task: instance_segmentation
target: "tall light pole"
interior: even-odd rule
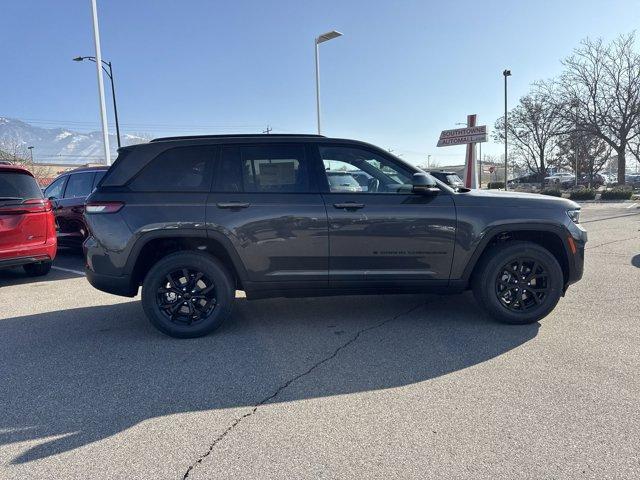
[[[33,152],[34,146],[29,146],[27,147],[30,152],[30,159],[32,165],[33,163]]]
[[[503,70],[504,82],[504,154],[505,170],[504,187],[507,191],[508,167],[508,144],[507,140],[508,132],[508,123],[507,100],[507,77],[511,76],[511,71],[507,69]]]
[[[343,34],[334,30],[323,34],[317,37],[314,42],[315,44],[315,66],[316,88],[316,96],[317,118],[317,130],[318,134],[321,134],[320,88],[319,83],[320,83],[319,76],[319,44],[336,38],[341,36]]]
[[[116,132],[118,147],[119,149],[121,146],[121,140],[120,135],[118,114],[117,107],[113,73],[112,67],[112,63],[109,61],[102,60],[102,68],[109,78],[110,79],[112,94],[112,99],[113,103],[115,120]],[[91,56],[80,56],[73,58],[74,61],[81,62],[84,60],[88,60],[97,63],[95,57]],[[108,70],[104,67],[108,65]]]
[[[104,85],[102,73],[102,62],[100,40],[97,9],[96,0],[91,0],[94,38],[95,54],[95,61],[97,70],[97,74],[99,95],[99,101],[103,138],[103,142],[105,161],[107,165],[111,165],[110,151],[108,133],[108,127],[105,102],[104,89]]]

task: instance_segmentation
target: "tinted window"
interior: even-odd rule
[[[309,191],[309,177],[303,145],[261,145],[263,146],[240,147],[241,167],[243,188],[245,192],[283,192],[288,193]]]
[[[208,191],[210,186],[214,155],[214,147],[208,146],[194,146],[190,147],[179,147],[167,150],[152,160],[130,184],[132,190],[145,191]]]
[[[68,177],[64,175],[64,177],[59,178],[52,183],[46,188],[44,193],[46,198],[52,198],[57,199],[61,198],[64,191],[64,187]]]
[[[339,146],[320,146],[319,150],[324,166],[330,191],[343,193],[347,192],[384,193],[410,193],[412,189],[412,172],[381,155],[364,149]],[[342,180],[336,182],[335,176]],[[359,185],[359,190],[355,185]]]
[[[88,173],[79,173],[70,175],[66,189],[64,194],[64,198],[71,198],[84,197],[88,196],[92,189],[94,173],[89,171]]]
[[[34,178],[27,174],[15,172],[0,172],[0,201],[5,200],[22,200],[36,198],[42,198],[42,192]]]
[[[92,190],[96,188],[99,182],[104,176],[106,174],[106,170],[102,170],[104,171],[99,171],[95,172],[94,183],[93,181],[93,186]]]

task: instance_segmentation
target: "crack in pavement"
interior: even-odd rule
[[[598,218],[587,220],[582,221],[581,224],[585,224],[602,221],[627,217],[640,215],[640,213],[630,213],[626,214],[622,214],[613,216]]]
[[[245,419],[253,415],[257,412],[258,408],[277,397],[285,389],[294,382],[299,379],[306,376],[322,365],[328,362],[334,358],[343,350],[358,340],[362,334],[381,327],[402,316],[410,314],[419,308],[427,304],[427,302],[423,302],[405,311],[399,313],[393,316],[375,324],[357,331],[349,340],[339,346],[328,356],[322,359],[303,372],[296,375],[278,387],[274,393],[266,397],[252,407],[250,411],[234,420],[222,433],[215,438],[208,448],[208,450],[189,466],[183,476],[183,480],[187,479],[194,468],[201,463],[210,455],[217,444],[229,433]]]
[[[640,237],[636,236],[633,237],[614,240],[591,246],[588,243],[586,248],[584,249],[589,251],[600,247],[612,244],[626,241],[633,240],[640,238]]]

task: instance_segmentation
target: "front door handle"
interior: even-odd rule
[[[346,203],[335,203],[334,206],[335,208],[340,209],[354,210],[363,208],[366,206],[365,205],[361,203],[348,202]]]
[[[217,202],[217,207],[223,209],[237,209],[248,208],[251,204],[247,202],[219,202],[218,204]]]

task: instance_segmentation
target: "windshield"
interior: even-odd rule
[[[21,202],[28,199],[39,198],[43,198],[43,194],[36,181],[32,176],[24,173],[10,171],[8,172],[0,172],[0,201],[4,202],[11,201],[17,201]]]

